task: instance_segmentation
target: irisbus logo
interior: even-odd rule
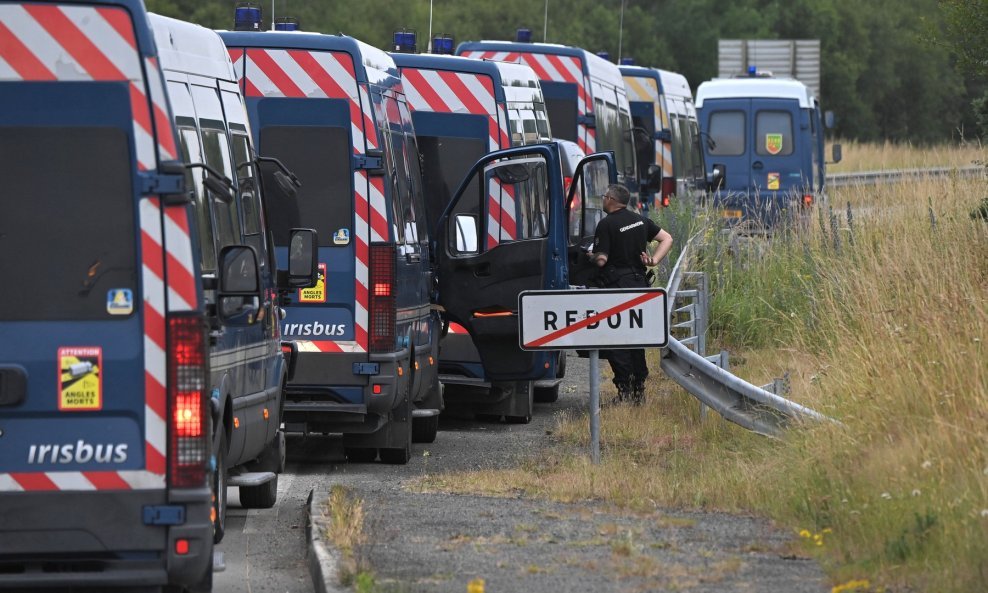
[[[346,328],[346,324],[326,324],[319,322],[309,322],[305,323],[286,323],[282,324],[282,334],[286,337],[315,336],[327,336],[332,337],[339,336],[343,336]]]
[[[27,464],[83,464],[92,462],[104,464],[121,464],[127,461],[128,444],[91,444],[80,439],[76,443],[62,444],[33,444],[29,446]]]

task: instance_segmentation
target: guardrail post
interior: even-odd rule
[[[590,368],[589,372],[590,392],[590,430],[591,460],[594,465],[600,464],[600,448],[599,444],[600,424],[599,373],[599,350],[591,350],[589,353],[589,362]]]

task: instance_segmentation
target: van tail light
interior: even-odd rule
[[[205,486],[210,461],[207,381],[206,326],[200,314],[169,314],[167,344],[169,426],[168,475],[170,486],[180,488]]]
[[[813,205],[814,200],[814,196],[808,193],[803,195],[803,206],[810,209]]]
[[[565,176],[564,179],[564,195],[568,195],[569,189],[573,181],[573,177],[569,176]]]
[[[394,244],[372,244],[370,248],[370,268],[369,272],[370,292],[369,346],[371,352],[391,352],[395,350],[396,328],[396,297],[394,293],[396,250]]]
[[[665,177],[662,179],[661,192],[661,205],[667,208],[670,204],[670,199],[676,192],[676,179],[673,177]]]

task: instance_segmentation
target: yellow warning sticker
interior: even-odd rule
[[[102,392],[102,347],[63,347],[58,349],[59,371],[59,411],[86,411],[101,410],[103,405]]]
[[[771,172],[767,174],[767,190],[780,190],[780,173],[776,172]]]
[[[318,263],[318,277],[316,285],[310,288],[305,288],[299,289],[299,295],[298,299],[300,303],[326,303],[326,273],[327,267],[325,263]]]

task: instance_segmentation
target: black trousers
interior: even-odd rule
[[[644,349],[619,349],[609,350],[607,355],[614,377],[613,382],[619,388],[630,388],[637,384],[643,384],[649,373]],[[616,283],[612,284],[607,288],[644,288],[648,286],[644,274],[630,273],[620,277]]]

